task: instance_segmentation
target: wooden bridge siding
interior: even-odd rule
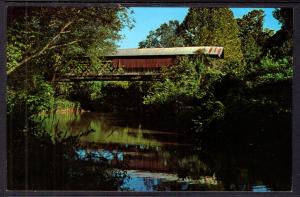
[[[122,68],[126,70],[145,69],[146,70],[158,69],[164,66],[170,67],[170,66],[174,65],[175,61],[176,61],[176,57],[172,56],[158,56],[150,57],[144,56],[146,57],[122,57],[114,58],[112,59],[112,63],[114,67],[118,67]]]

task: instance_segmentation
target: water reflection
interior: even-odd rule
[[[144,129],[141,125],[134,127],[126,124],[121,118],[114,115],[91,112],[85,112],[80,114],[60,113],[53,114],[49,116],[45,116],[44,126],[54,137],[59,130],[67,135],[74,135],[93,128],[94,132],[86,136],[81,137],[81,145],[76,152],[76,158],[80,160],[87,160],[89,157],[96,161],[105,160],[110,164],[112,168],[120,168],[122,165],[122,170],[126,170],[129,179],[118,190],[143,191],[171,191],[178,190],[182,191],[233,190],[243,190],[259,192],[270,191],[270,188],[263,184],[257,184],[249,178],[247,169],[237,168],[232,169],[238,173],[219,170],[217,155],[204,154],[193,150],[191,145],[185,143],[184,136],[172,131],[163,131]]]
[[[165,135],[172,136],[177,134],[173,132],[165,132],[142,129],[141,127],[137,128],[134,128],[126,126],[119,126],[123,123],[119,120],[108,114],[104,114],[92,112],[87,112],[85,113],[79,114],[57,113],[46,118],[46,121],[44,121],[44,125],[47,131],[55,135],[58,130],[69,135],[74,135],[78,134],[83,131],[91,129],[95,130],[95,132],[81,138],[81,143],[104,143],[108,144],[111,143],[128,145],[140,145],[146,148],[155,146],[159,146],[162,144],[166,144],[175,145],[178,143],[175,141],[172,142],[168,141],[169,137],[164,141],[158,142],[152,135]]]
[[[270,192],[271,190],[272,189],[268,188],[264,185],[256,185],[258,186],[254,186],[252,187],[252,191],[257,192]]]
[[[112,151],[111,152],[107,150],[95,150],[89,151],[91,150],[81,149],[81,148],[77,150],[76,153],[77,158],[81,160],[87,160],[89,155],[91,155],[92,159],[96,161],[100,160],[100,158],[103,158],[109,161],[111,161],[114,159],[118,160],[119,161],[123,161],[124,157],[123,153],[122,152]]]

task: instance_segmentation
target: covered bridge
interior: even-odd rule
[[[209,46],[196,46],[194,47],[184,47],[162,48],[143,48],[139,49],[135,48],[129,49],[120,49],[111,55],[107,55],[106,58],[112,61],[113,67],[119,67],[125,70],[130,71],[140,71],[155,70],[160,68],[164,66],[168,67],[174,65],[175,61],[176,61],[176,57],[190,55],[201,54],[209,56],[213,56],[219,58],[223,56],[223,47]]]
[[[105,56],[105,59],[112,63],[113,68],[121,68],[125,71],[124,73],[92,74],[84,75],[80,76],[76,75],[67,75],[59,77],[59,81],[101,81],[99,80],[108,81],[119,81],[150,80],[161,79],[161,76],[159,72],[156,72],[162,67],[169,67],[175,64],[178,56],[183,56],[198,55],[202,54],[208,56],[219,58],[223,58],[223,47],[211,46],[196,46],[192,47],[184,47],[162,48],[143,48],[139,49],[135,48],[129,49],[120,49],[112,54]]]

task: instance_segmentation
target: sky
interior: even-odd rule
[[[188,11],[188,8],[161,8],[147,7],[149,8],[142,7],[138,7],[140,8],[134,7],[136,8],[130,8],[134,12],[132,16],[135,21],[135,25],[133,29],[129,30],[128,28],[124,28],[121,33],[126,37],[118,43],[119,48],[138,48],[138,43],[146,38],[149,32],[149,31],[157,29],[161,24],[169,21],[170,20],[177,20],[180,22],[182,22]],[[280,25],[278,21],[272,16],[272,12],[275,8],[260,8],[265,11],[265,15],[264,26],[266,28],[272,29],[276,31],[280,29]],[[250,11],[254,8],[232,8],[233,13],[235,18],[240,18],[244,15]]]

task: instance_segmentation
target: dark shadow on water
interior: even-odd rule
[[[43,126],[48,132],[38,136],[20,134],[16,125],[10,124],[11,138],[9,146],[9,185],[9,189],[29,189],[100,190],[161,191],[221,191],[225,190],[252,191],[258,191],[289,190],[291,184],[290,163],[290,154],[285,154],[290,150],[288,146],[283,146],[280,136],[262,136],[261,140],[256,140],[256,144],[246,144],[244,140],[250,138],[237,133],[235,138],[227,138],[217,133],[203,134],[209,143],[202,144],[203,148],[192,145],[193,139],[186,139],[183,134],[172,130],[164,131],[145,128],[140,124],[134,128],[130,123],[126,125],[124,119],[112,114],[105,114],[90,112],[85,112],[80,114],[57,114],[44,119]],[[68,132],[67,138],[53,144],[53,132]],[[76,138],[84,130],[94,130],[86,136]],[[33,124],[30,129],[37,131],[41,129],[38,125]],[[23,162],[27,162],[28,168],[26,172]],[[28,146],[26,158],[24,152],[25,146]],[[22,139],[28,140],[26,145]],[[274,148],[274,144],[281,146]]]

